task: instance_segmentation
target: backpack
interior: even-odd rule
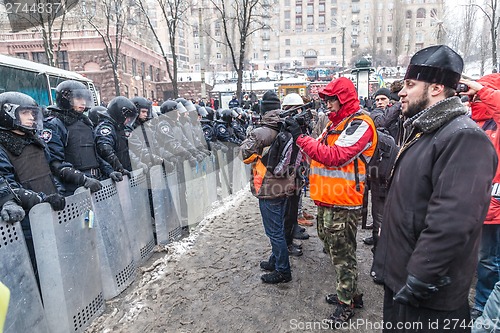
[[[292,135],[288,131],[281,130],[277,135],[267,151],[262,158],[262,163],[266,166],[267,170],[277,177],[286,177],[294,174],[302,159],[302,154],[298,146],[294,143]]]
[[[367,173],[368,179],[372,182],[376,182],[381,185],[387,185],[390,178],[395,161],[399,151],[399,149],[394,139],[385,128],[377,128],[377,137],[378,135],[377,145],[373,155],[369,163],[367,163]]]

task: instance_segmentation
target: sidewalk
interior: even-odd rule
[[[120,296],[106,304],[107,308],[104,314],[87,329],[86,333],[109,332],[146,333],[155,332],[318,332],[327,330],[322,320],[328,318],[334,307],[325,302],[325,294],[335,292],[335,276],[333,267],[328,256],[322,252],[323,246],[316,233],[316,224],[306,229],[312,238],[302,241],[304,256],[291,258],[293,280],[289,284],[267,285],[261,283],[259,262],[268,258],[270,251],[269,241],[264,233],[258,207],[258,201],[247,188],[235,194],[221,207],[208,216],[189,238],[178,243],[167,246],[167,253],[159,252],[141,269],[134,283]],[[357,309],[350,329],[338,330],[342,332],[381,332],[380,326],[382,318],[383,288],[372,283],[369,273],[372,257],[370,248],[362,243],[362,239],[370,235],[372,230],[358,230],[358,248],[359,286],[364,295],[364,309]],[[308,197],[303,203],[307,211],[315,215],[315,206]]]

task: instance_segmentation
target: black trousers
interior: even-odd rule
[[[287,245],[291,245],[293,240],[293,236],[294,230],[295,225],[299,223],[297,222],[298,214],[298,210],[300,195],[295,193],[291,196],[287,197],[287,199],[285,207],[284,226],[285,238]]]
[[[458,309],[451,311],[441,311],[424,308],[416,308],[412,306],[398,303],[393,300],[394,293],[389,288],[385,287],[383,314],[384,327],[383,332],[388,333],[398,332],[411,333],[465,332],[471,332],[472,323],[470,317],[468,299],[460,300],[455,300],[462,304]]]
[[[379,238],[378,234],[382,223],[383,218],[383,214],[385,202],[385,196],[381,196],[372,194],[371,199],[372,206],[371,207],[372,212],[373,224],[372,234],[374,242],[374,248],[376,248]]]

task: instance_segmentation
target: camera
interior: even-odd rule
[[[459,93],[466,92],[470,89],[469,88],[466,84],[462,83],[458,83],[456,88],[456,92]]]
[[[311,125],[313,118],[311,110],[307,107],[312,103],[309,103],[303,106],[291,109],[280,113],[280,118],[284,118],[291,117],[296,120],[302,129],[303,133],[308,133],[312,131]],[[303,111],[299,113],[299,109],[302,109]]]

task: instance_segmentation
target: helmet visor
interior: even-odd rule
[[[92,100],[90,91],[87,89],[77,89],[72,92],[70,103],[74,111],[81,112],[83,112],[93,106],[93,102]]]
[[[122,111],[123,116],[125,117],[125,121],[124,122],[125,127],[132,127],[138,116],[138,114],[136,110],[132,110],[128,108],[123,108]]]
[[[30,131],[37,130],[41,130],[43,127],[43,116],[41,108],[36,106],[25,106],[8,103],[4,104],[4,111],[12,117],[13,121],[14,128],[20,128],[25,129]]]

